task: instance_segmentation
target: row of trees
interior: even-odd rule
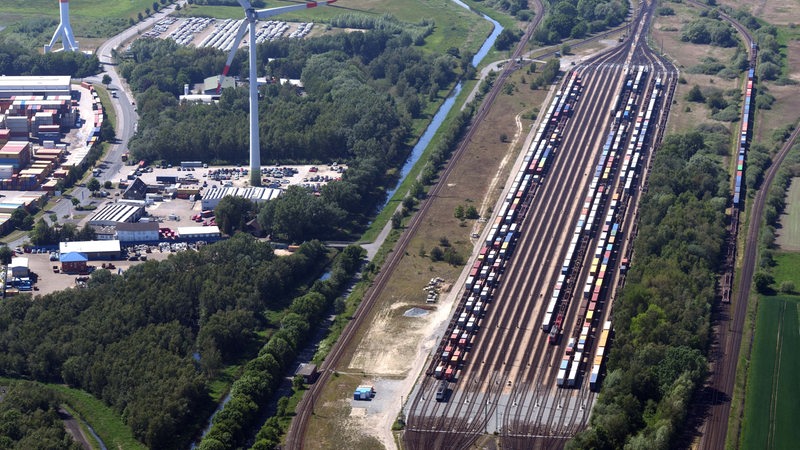
[[[270,246],[239,233],[231,239],[203,247],[197,252],[181,252],[162,262],[151,261],[131,268],[121,277],[104,270],[94,271],[87,289],[56,292],[33,302],[26,296],[13,297],[0,304],[0,374],[52,382],[63,382],[91,393],[112,407],[132,429],[135,436],[151,448],[185,447],[212,409],[208,386],[222,367],[237,358],[257,353],[256,330],[277,330],[281,324],[267,321],[270,311],[280,313],[290,304],[293,297],[318,276],[328,261],[326,248],[318,242],[305,243],[292,257],[276,258]]]
[[[569,0],[551,1],[552,7],[544,21],[533,34],[533,39],[538,42],[548,44],[557,43],[566,38],[582,38],[588,34],[595,33],[620,24],[623,22],[628,12],[628,3],[617,0],[581,0],[577,2]]]
[[[295,298],[280,318],[280,327],[260,350],[257,357],[246,364],[244,372],[232,386],[230,400],[214,418],[213,425],[200,444],[200,449],[232,449],[240,447],[252,434],[251,430],[262,413],[263,405],[275,392],[296,356],[335,298],[339,296],[360,265],[364,250],[357,246],[350,246],[343,250],[335,259],[331,269],[331,275],[326,281],[317,281],[308,292]],[[270,423],[257,433],[255,449],[271,449],[280,443],[280,431]]]
[[[717,16],[713,18],[699,18],[684,25],[681,36],[681,41],[690,42],[696,44],[706,44],[724,47],[733,47],[739,44],[736,36],[736,32],[728,22],[724,21]]]
[[[31,48],[8,36],[0,36],[0,74],[17,76],[26,75],[68,75],[78,78],[93,75],[100,71],[100,64],[96,55],[89,56],[79,52],[60,52],[41,54],[39,48]]]
[[[669,449],[676,447],[691,397],[704,380],[707,368],[706,354],[709,348],[711,304],[714,300],[716,274],[724,257],[725,211],[729,196],[728,174],[717,156],[719,143],[729,142],[730,136],[726,130],[713,126],[679,135],[667,136],[661,149],[655,154],[647,191],[642,198],[638,235],[634,243],[634,259],[623,290],[614,305],[615,337],[608,362],[608,374],[592,415],[590,427],[572,440],[568,447],[606,449],[631,448]]]
[[[19,381],[13,381],[9,384],[3,386],[0,395],[0,448],[9,449],[21,449],[25,448],[47,450],[78,450],[83,449],[66,431],[59,413],[59,408],[62,401],[55,393],[29,382]]]

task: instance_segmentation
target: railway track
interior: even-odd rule
[[[760,226],[763,203],[762,192],[767,190],[769,183],[766,178],[752,206],[750,225],[746,242],[742,270],[734,293],[733,289],[735,270],[736,249],[743,207],[734,202],[731,212],[727,243],[728,246],[725,267],[720,279],[720,297],[722,302],[714,306],[713,312],[716,334],[715,345],[710,354],[711,375],[700,401],[708,407],[702,430],[702,434],[699,445],[701,449],[724,449],[728,426],[742,333],[754,268],[757,246],[757,233]],[[743,38],[749,57],[751,70],[756,67],[757,53],[753,38],[747,28],[722,11],[718,11],[721,18],[731,24]],[[695,0],[686,1],[699,8],[709,9],[708,5]],[[730,304],[730,298],[735,295],[735,300]],[[780,156],[780,152],[776,157],[776,161]]]
[[[641,10],[636,26],[638,32],[617,48],[588,60],[575,69],[582,79],[590,79],[585,85],[571,119],[558,125],[568,127],[546,178],[532,188],[526,201],[530,205],[526,220],[522,222],[519,240],[495,294],[490,312],[483,321],[448,403],[433,402],[432,389],[437,382],[425,378],[410,403],[404,440],[408,448],[440,448],[445,441],[448,448],[466,448],[473,444],[485,426],[487,432],[493,418],[503,448],[561,448],[567,439],[586,425],[595,394],[585,387],[577,390],[555,388],[555,371],[565,344],[550,345],[546,334],[538,331],[544,315],[544,295],[554,284],[554,274],[567,251],[564,230],[569,229],[579,215],[581,195],[587,188],[592,165],[599,158],[598,151],[611,120],[607,115],[608,107],[619,83],[623,67],[644,65],[665,77],[668,93],[665,97],[670,100],[678,74],[669,62],[649,51],[638,38],[646,34],[654,5],[650,4]],[[567,308],[567,324],[574,323],[581,301],[572,301]],[[656,137],[660,137],[666,119],[667,107],[659,115]],[[578,254],[582,256],[595,236],[582,242]],[[604,319],[610,317],[611,304],[608,298],[603,308]],[[587,273],[578,263],[572,271],[577,275]],[[567,286],[583,285],[567,278]],[[576,332],[567,325],[563,336]],[[620,182],[616,181],[613,189],[619,189]],[[618,217],[626,216],[624,208]]]
[[[461,142],[446,165],[437,183],[432,187],[427,196],[420,204],[419,210],[412,218],[398,240],[393,251],[389,254],[370,288],[365,294],[354,315],[320,367],[319,379],[310,388],[298,404],[296,410],[296,415],[287,432],[285,449],[302,449],[307,426],[315,405],[330,377],[351,344],[355,335],[370,313],[379,295],[385,287],[409,244],[433,203],[433,199],[438,195],[448,177],[465,151],[477,127],[470,126]],[[515,69],[513,64],[509,64],[501,73],[493,87],[486,96],[472,123],[480,123],[488,114],[494,101],[499,94],[506,80]],[[516,60],[523,52],[535,28],[542,20],[544,8],[541,0],[536,0],[537,10],[536,18],[527,29],[514,51],[511,60]]]

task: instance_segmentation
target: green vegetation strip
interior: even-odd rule
[[[47,384],[10,378],[0,377],[0,384],[6,385],[13,381],[18,382],[24,382],[52,390],[62,395],[67,406],[83,421],[92,427],[108,448],[137,449],[146,449],[146,447],[134,439],[131,431],[113,411],[101,401],[83,391],[58,384]]]
[[[146,447],[135,439],[130,428],[124,424],[119,416],[109,407],[100,400],[83,391],[56,384],[47,384],[48,387],[62,394],[65,398],[68,405],[87,423],[92,427],[108,448],[137,449],[146,449]]]

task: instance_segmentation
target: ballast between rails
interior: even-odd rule
[[[657,110],[658,100],[664,88],[660,77],[655,79],[645,108],[634,114],[642,85],[647,81],[647,67],[633,67],[632,73],[625,72],[626,80],[614,103],[616,108],[620,108],[627,95],[626,114],[620,114],[620,109],[612,109],[611,114],[615,119],[605,142],[571,241],[570,246],[562,266],[562,272],[554,288],[542,326],[543,331],[550,333],[550,343],[556,343],[562,326],[562,320],[570,302],[570,293],[562,289],[572,274],[579,275],[581,262],[571,260],[578,251],[573,246],[590,238],[598,228],[598,220],[609,198],[608,207],[584,282],[583,295],[579,297],[579,310],[574,331],[558,369],[556,383],[560,387],[579,387],[578,378],[589,349],[593,321],[600,317],[598,313],[611,278],[611,270],[622,240],[620,227],[627,199],[631,194],[632,184],[638,173],[640,160],[651,130],[650,121]],[[611,321],[605,321],[594,357],[591,361],[590,389],[595,390],[599,388],[600,373],[611,328]],[[612,188],[617,167],[619,171],[618,191]],[[623,158],[619,157],[625,141],[629,138],[629,142]]]
[[[520,224],[523,218],[522,207],[527,198],[534,195],[538,184],[542,182],[555,155],[561,138],[561,132],[580,93],[580,78],[576,72],[572,72],[563,83],[562,89],[557,92],[540,124],[535,136],[525,153],[522,166],[516,175],[508,193],[493,219],[483,245],[469,272],[464,289],[448,328],[425,374],[453,382],[457,381],[482,319],[493,299],[494,292],[498,286],[507,262],[513,252]]]

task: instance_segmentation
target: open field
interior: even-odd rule
[[[798,23],[798,17],[800,17],[800,3],[796,0],[756,0],[752,2],[743,2],[735,0],[717,0],[718,5],[728,6],[734,9],[743,9],[751,14],[777,26],[785,26],[794,23]]]
[[[800,355],[797,351],[800,341],[798,317],[800,313],[800,297],[794,295],[762,297],[759,303],[757,324],[747,391],[744,422],[741,448],[780,449],[795,448],[800,436],[800,430],[795,423],[795,419],[800,412],[800,404],[797,400],[800,396],[800,387],[795,380],[800,367]]]
[[[685,100],[686,93],[696,84],[702,89],[714,87],[724,90],[733,89],[739,89],[739,80],[728,80],[720,77],[701,74],[689,73],[688,70],[700,64],[704,58],[713,58],[726,65],[735,53],[736,48],[725,48],[707,45],[698,45],[681,41],[681,31],[686,24],[697,18],[700,10],[684,3],[680,4],[671,2],[667,5],[675,10],[675,15],[669,16],[656,16],[652,29],[651,45],[662,48],[665,54],[674,61],[681,73],[681,77],[687,81],[683,84],[679,83],[676,87],[671,113],[669,117],[668,133],[681,132],[702,123],[722,123],[711,118],[710,109],[703,103],[689,102]]]
[[[781,216],[780,221],[781,228],[777,230],[776,242],[781,249],[788,251],[800,251],[800,178],[793,179],[787,192],[785,213]]]
[[[137,16],[140,12],[144,15],[146,7],[152,9],[153,0],[136,0],[118,1],[96,0],[73,0],[70,4],[70,22],[76,37],[84,47],[83,37],[107,36],[129,26],[129,19],[137,20]],[[45,17],[58,21],[59,16],[58,2],[51,0],[5,0],[0,3],[0,26],[7,26],[13,23]],[[43,42],[35,46],[40,47],[47,42]],[[117,29],[113,27],[122,27]]]
[[[451,47],[463,49],[476,49],[490,32],[491,25],[473,13],[451,2],[432,2],[416,0],[395,0],[391,1],[379,0],[339,0],[330,8],[318,8],[308,12],[304,11],[281,15],[279,20],[290,21],[324,20],[343,14],[361,14],[379,18],[386,13],[404,22],[419,24],[423,19],[435,23],[434,33],[426,38],[425,51],[441,53]],[[243,18],[242,8],[233,7],[202,6],[194,5],[180,15],[196,15],[223,18]],[[288,5],[292,3],[286,2],[270,2],[269,7]]]
[[[522,69],[512,77],[514,87],[511,94],[502,94],[493,107],[493,113],[481,124],[479,132],[452,175],[445,182],[447,187],[436,199],[430,215],[410,245],[409,249],[373,311],[372,326],[360,332],[358,348],[349,352],[348,364],[339,368],[343,375],[333,380],[326,389],[309,426],[305,442],[308,448],[366,448],[376,437],[359,434],[359,430],[383,430],[381,442],[386,445],[388,428],[400,409],[400,398],[408,395],[418,370],[433,346],[437,345],[441,326],[449,315],[453,295],[443,294],[439,302],[424,317],[407,317],[403,314],[412,307],[427,308],[423,288],[432,277],[439,276],[452,283],[460,276],[463,265],[455,266],[442,262],[433,262],[428,255],[433,247],[442,247],[443,238],[465,261],[474,252],[470,234],[481,230],[475,221],[460,222],[453,213],[457,205],[474,206],[484,216],[501,191],[532,122],[521,117],[520,113],[529,111],[543,102],[547,91],[530,91],[526,84],[532,77]],[[389,406],[368,402],[352,402],[352,387],[362,383],[374,383],[379,397],[391,397]],[[501,142],[501,134],[508,136],[508,142]],[[346,429],[347,433],[335,433],[335,429]]]

